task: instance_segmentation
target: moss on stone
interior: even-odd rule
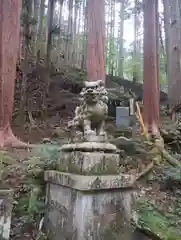
[[[86,171],[82,170],[82,169],[79,164],[71,163],[68,167],[68,172],[71,173],[83,175],[109,175],[119,173],[119,170],[115,163],[111,162],[107,165],[103,165],[102,161],[101,163],[99,163],[95,164],[92,168],[88,170],[88,168]],[[58,166],[58,170],[64,172],[66,172],[65,168],[60,166]],[[117,167],[117,171],[116,169]]]
[[[109,175],[119,173],[119,171],[117,163],[114,161],[110,161],[108,164],[108,162],[106,163],[103,159],[101,162],[95,165],[90,169],[89,174],[93,174],[100,175],[98,174],[102,175],[106,175],[104,174]]]
[[[57,162],[57,170],[59,171],[72,173],[76,174],[91,175],[105,175],[118,174],[119,172],[119,164],[120,160],[118,154],[97,153],[97,154],[93,152],[92,154],[81,152],[75,152],[69,153],[61,152],[59,158]]]
[[[181,238],[181,234],[177,228],[172,226],[169,220],[166,216],[162,215],[154,206],[146,202],[138,202],[137,207],[138,205],[138,228],[142,229],[143,231],[148,233],[160,239],[161,240],[180,240]]]

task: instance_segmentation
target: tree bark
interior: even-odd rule
[[[65,55],[65,63],[68,64],[72,64],[72,48],[73,44],[72,46],[73,40],[73,0],[69,0],[68,3],[69,14],[68,17],[68,26],[66,46]]]
[[[64,59],[64,54],[62,44],[63,40],[62,42],[62,34],[63,30],[62,23],[62,13],[64,0],[59,0],[59,24],[60,30],[57,47],[58,49],[58,56],[57,58],[58,66],[61,66],[62,62],[62,59]]]
[[[104,0],[88,0],[88,53],[87,64],[88,78],[90,81],[99,80],[103,80],[105,83],[106,70],[106,66],[105,45],[105,4]]]
[[[83,54],[81,63],[81,67],[82,69],[86,69],[86,65],[87,53],[87,26],[88,12],[87,10],[88,6],[87,1],[89,0],[84,0],[84,33],[83,48]]]
[[[38,29],[38,36],[39,40],[42,40],[43,39],[42,34],[43,36],[43,23],[45,8],[45,0],[41,0],[40,7],[40,19]]]
[[[169,12],[169,25],[168,29],[169,33],[168,40],[168,74],[169,78],[168,85],[168,96],[170,109],[174,109],[175,107],[181,103],[181,97],[180,93],[181,89],[181,64],[180,66],[181,48],[180,43],[181,37],[180,18],[180,14],[179,1],[177,0],[168,0]]]
[[[157,86],[158,102],[158,115],[159,117],[160,108],[159,103],[160,105],[160,46],[159,41],[160,37],[159,30],[159,8],[158,1],[160,0],[156,0],[155,3],[155,8],[156,16],[155,20],[156,32],[156,61],[157,61],[156,65],[157,71],[156,69],[157,73]]]
[[[158,77],[159,73],[158,66],[158,45],[157,47],[158,41],[158,15],[157,8],[158,0],[144,0],[144,116],[145,124],[150,132],[154,135],[159,135],[159,81]]]
[[[170,56],[169,58],[170,53],[169,49],[170,44],[169,33],[169,4],[168,0],[163,0],[163,4],[164,10],[163,12],[164,16],[164,26],[165,40],[165,44],[166,60],[166,74],[168,82],[169,82],[171,78],[169,68],[170,70]]]
[[[9,147],[23,147],[27,145],[21,142],[15,137],[12,131],[10,123],[12,119],[13,106],[14,94],[14,90],[16,71],[16,65],[18,49],[20,26],[21,1],[13,0],[1,0],[0,3],[0,148]]]
[[[77,47],[77,34],[76,36],[77,30],[77,26],[78,8],[79,2],[77,1],[75,1],[74,12],[73,30],[72,33],[73,37],[72,35],[72,45],[73,45],[72,49],[73,47],[72,52],[72,65],[75,66],[77,65],[77,51],[76,53]]]
[[[124,41],[123,37],[124,33],[124,18],[125,4],[125,0],[123,0],[120,4],[120,28],[119,32],[120,30],[119,36],[120,34],[119,39],[119,59],[118,72],[118,76],[122,78],[123,78],[124,73],[123,69],[124,59],[123,49],[124,51]]]
[[[134,3],[135,6],[133,7],[135,8],[134,11],[134,34],[133,51],[133,81],[136,82],[137,82],[139,77],[138,74],[137,59],[138,61],[137,51],[138,35],[138,28],[141,27],[137,25],[139,25],[139,13],[137,9],[138,7],[138,0],[135,0]]]
[[[33,61],[35,64],[37,60],[37,58],[36,60],[37,56],[37,49],[38,45],[37,47],[38,43],[37,44],[38,37],[38,33],[40,21],[40,0],[34,0],[34,18],[36,22],[37,23],[33,25],[33,34],[32,39],[33,37],[32,45]]]
[[[47,42],[46,59],[46,66],[48,70],[49,68],[51,57],[52,41],[52,32],[53,18],[53,14],[54,10],[55,0],[49,0],[48,11],[47,16],[48,14],[47,19]]]
[[[31,20],[33,16],[33,1],[31,0],[32,1],[27,1],[24,7],[25,15],[26,19],[24,25],[24,59],[22,63],[23,75],[23,79],[21,83],[20,105],[20,109],[19,120],[21,123],[22,124],[24,124],[26,120],[26,110],[25,112],[26,107],[26,103],[27,97],[26,98],[27,90],[27,75],[29,67],[29,58],[31,58],[32,54],[31,55],[32,36],[32,29]]]

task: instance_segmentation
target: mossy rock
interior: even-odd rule
[[[34,155],[35,156],[36,156],[42,159],[49,160],[57,160],[59,157],[59,150],[60,146],[59,145],[47,144],[40,144],[35,147],[33,151]]]
[[[146,233],[156,238],[156,239],[165,240],[180,240],[181,238],[181,231],[171,225],[171,221],[167,217],[163,215],[152,205],[146,202],[138,202],[137,207],[138,205],[138,220],[137,227]]]
[[[123,136],[129,138],[133,137],[132,136],[132,129],[130,128],[126,128],[128,127],[124,128],[116,129],[115,134],[114,132],[114,137],[118,137]]]
[[[123,150],[128,153],[130,154],[128,155],[134,155],[136,152],[136,146],[133,140],[132,142],[132,139],[129,139],[125,137],[121,136],[120,137],[112,139],[111,142],[111,143],[116,145],[118,149]]]
[[[174,168],[176,167],[170,167],[170,166],[166,168],[163,171],[163,172],[162,176],[160,180],[160,184],[162,188],[163,189],[165,190],[176,191],[177,189],[181,189],[181,169],[180,167]]]

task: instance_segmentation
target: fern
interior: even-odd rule
[[[8,152],[4,151],[0,151],[0,180],[1,184],[3,184],[7,178],[10,172],[15,169],[19,166],[18,162],[10,156]]]

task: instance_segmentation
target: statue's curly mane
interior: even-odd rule
[[[83,133],[84,135],[89,134],[95,132],[95,131],[91,129],[91,126],[94,126],[97,135],[102,134],[103,134],[104,130],[103,131],[104,126],[105,116],[106,116],[108,111],[107,106],[106,100],[107,98],[107,92],[102,84],[102,81],[98,81],[94,82],[86,82],[85,85],[80,94],[81,98],[80,105],[76,108],[75,112],[75,116],[73,120],[69,124],[69,126],[78,127],[79,129],[83,129]]]

